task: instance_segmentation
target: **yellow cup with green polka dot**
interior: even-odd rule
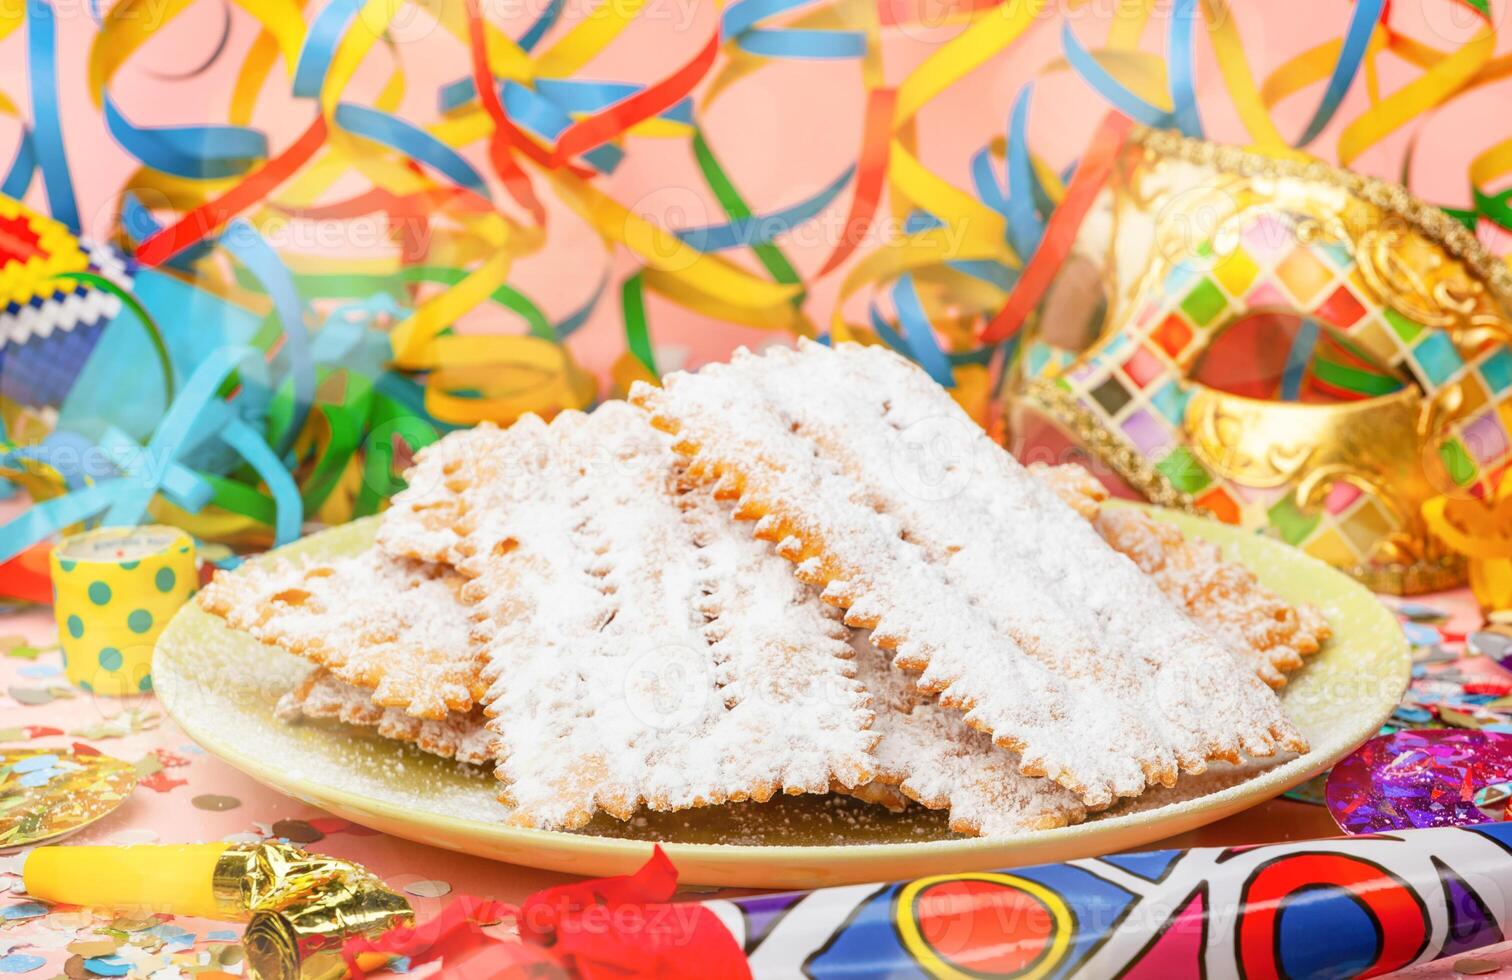
[[[68,537],[53,549],[50,560],[55,612],[68,680],[81,689],[102,695],[119,696],[151,692],[151,658],[156,639],[171,617],[197,590],[198,578],[192,538],[179,529],[156,525],[135,527],[103,528]]]

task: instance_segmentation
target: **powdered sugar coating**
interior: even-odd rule
[[[905,673],[890,666],[891,655],[858,636],[853,644],[857,654],[858,677],[871,695],[877,718],[872,727],[882,736],[874,750],[880,784],[897,785],[907,797],[933,809],[948,809],[951,831],[991,836],[1008,836],[1080,822],[1088,812],[1074,793],[1047,779],[1021,775],[1015,755],[995,745],[991,737],[969,727],[959,712],[942,706],[932,697],[920,692]],[[861,792],[861,798],[887,806],[891,802],[879,793]]]
[[[852,786],[870,779],[871,715],[840,630],[763,544],[735,532],[712,499],[683,491],[681,466],[662,435],[626,404],[612,401],[588,416],[568,411],[548,425],[532,417],[453,447],[446,438],[418,457],[413,490],[400,493],[379,534],[382,547],[452,561],[472,579],[461,593],[474,612],[474,637],[486,654],[487,710],[499,739],[496,768],[517,824],[550,828],[580,827],[599,809],[627,819],[639,805],[670,810],[791,792],[826,792],[833,782]]]
[[[295,722],[303,718],[334,719],[357,726],[372,728],[386,738],[412,743],[425,752],[460,762],[481,765],[492,761],[493,734],[487,730],[481,711],[455,712],[440,720],[418,718],[394,708],[386,708],[374,702],[369,691],[341,681],[322,668],[316,668],[295,688],[280,698],[275,713],[282,721]]]
[[[1317,652],[1331,631],[1321,611],[1306,602],[1293,606],[1259,584],[1253,573],[1238,563],[1224,560],[1216,544],[1186,539],[1178,530],[1137,511],[1108,509],[1097,518],[1097,527],[1104,537],[1157,582],[1162,589],[1229,648],[1242,651],[1263,681],[1276,689],[1286,684],[1286,674],[1303,666],[1304,658]]]
[[[1304,747],[1303,738],[1283,716],[1276,697],[1172,605],[1155,584],[991,440],[921,371],[885,349],[803,343],[798,351],[770,348],[763,357],[738,350],[731,363],[668,377],[662,390],[638,384],[631,399],[651,411],[655,424],[678,435],[677,449],[693,458],[689,473],[716,482],[716,493],[740,499],[737,516],[760,519],[755,530],[798,564],[800,578],[825,587],[824,597],[848,609],[847,622],[873,629],[875,643],[896,650],[895,665],[921,673],[917,684],[1020,756],[1021,773],[1050,776],[1096,808],[1205,767],[1207,760]]]
[[[395,560],[372,548],[358,555],[325,562],[307,562],[276,559],[250,562],[233,572],[221,572],[198,596],[200,607],[259,639],[328,668],[337,679],[369,690],[376,704],[401,709],[419,718],[444,719],[453,711],[467,712],[486,688],[478,678],[481,662],[470,643],[468,623],[457,598],[463,579],[442,566],[407,560]]]
[[[1260,584],[1255,575],[1240,563],[1225,560],[1219,547],[1208,542],[1188,539],[1178,528],[1137,511],[1102,509],[1108,492],[1088,471],[1072,463],[1053,467],[1031,463],[1029,470],[1056,490],[1057,495],[1095,525],[1106,541],[1150,575],[1167,595],[1221,641],[1253,663],[1259,677],[1273,688],[1285,686],[1287,673],[1303,666],[1305,656],[1316,653],[1332,632],[1322,612],[1308,603],[1290,604]]]

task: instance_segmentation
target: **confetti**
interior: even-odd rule
[[[45,965],[46,961],[43,957],[33,955],[13,953],[0,958],[0,973],[13,974],[27,973],[36,970]]]
[[[0,772],[6,777],[0,787],[0,847],[11,848],[31,844],[70,833],[110,813],[130,795],[136,781],[129,763],[104,755],[85,756],[31,750],[0,752]]]
[[[234,796],[214,794],[201,794],[193,798],[191,802],[195,808],[208,811],[221,812],[232,810],[241,806],[241,801]]]
[[[34,661],[44,652],[43,649],[27,645],[21,644],[10,648],[5,651],[6,656],[9,657]]]
[[[14,921],[46,915],[48,911],[48,907],[40,903],[34,902],[29,902],[0,908],[0,917],[7,921]]]
[[[1488,630],[1481,630],[1469,634],[1466,641],[1467,649],[1472,653],[1490,658],[1506,666],[1507,658],[1512,655],[1512,637],[1503,632]]]
[[[87,959],[108,956],[114,954],[120,944],[116,940],[108,938],[101,939],[79,940],[69,944],[66,948],[68,952]]]
[[[284,819],[274,823],[271,828],[272,836],[285,839],[293,843],[304,844],[316,842],[324,838],[324,834],[303,820],[291,819]]]
[[[1464,975],[1483,975],[1499,971],[1500,967],[1496,962],[1486,959],[1466,957],[1455,961],[1452,967],[1456,973]]]
[[[445,881],[421,879],[404,886],[404,891],[413,896],[423,898],[440,898],[452,892],[452,886]]]
[[[128,709],[101,721],[85,727],[70,730],[69,734],[78,737],[94,739],[120,738],[157,728],[162,722],[162,714],[147,708],[138,707]]]
[[[1438,629],[1426,624],[1408,621],[1402,624],[1403,630],[1410,642],[1416,645],[1426,646],[1438,644],[1443,640],[1443,636]]]
[[[1440,622],[1447,619],[1448,615],[1445,611],[1426,604],[1414,602],[1401,602],[1396,607],[1396,612],[1410,620],[1417,622]]]
[[[1467,798],[1462,789],[1490,787],[1512,779],[1512,736],[1478,731],[1417,730],[1375,737],[1332,769],[1326,788],[1328,810],[1346,834],[1376,833],[1415,827],[1461,826],[1490,822],[1493,818],[1480,809],[1473,798]]]
[[[22,676],[32,679],[42,679],[59,675],[63,672],[57,664],[35,663],[21,668],[18,673]]]
[[[125,976],[131,971],[131,963],[123,957],[118,955],[112,955],[103,957],[90,958],[83,961],[84,967],[91,972],[103,976]]]
[[[10,687],[7,692],[12,699],[23,705],[30,706],[38,706],[48,704],[55,700],[55,696],[50,689],[40,688],[28,688]]]

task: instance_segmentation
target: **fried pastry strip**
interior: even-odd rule
[[[1259,677],[1273,688],[1285,686],[1288,672],[1303,666],[1304,657],[1316,653],[1332,633],[1321,611],[1307,603],[1292,605],[1259,583],[1254,574],[1238,562],[1225,560],[1219,547],[1208,542],[1186,538],[1179,529],[1136,510],[1101,508],[1107,490],[1084,469],[1072,463],[1053,467],[1033,463],[1029,470],[1053,487],[1058,495],[1096,526],[1103,538],[1152,577],[1167,595],[1230,648],[1241,651],[1254,666]]]
[[[444,719],[451,711],[468,712],[487,689],[480,678],[481,660],[469,644],[467,620],[457,614],[462,577],[441,565],[393,559],[373,548],[358,555],[329,561],[304,562],[278,559],[251,562],[232,572],[219,574],[197,596],[202,608],[225,619],[230,626],[327,668],[336,679],[369,690],[376,704],[400,709],[419,718]]]
[[[877,717],[872,728],[882,736],[874,750],[878,774],[876,781],[852,795],[896,809],[885,789],[893,788],[929,809],[948,809],[950,830],[973,835],[1007,836],[1079,823],[1088,811],[1075,794],[1049,779],[1021,775],[1015,755],[995,745],[991,737],[970,727],[959,712],[943,706],[915,686],[907,674],[890,666],[891,654],[858,636],[853,642],[857,655],[858,677],[871,694]]]
[[[1018,756],[1021,773],[1052,778],[1094,808],[1175,780],[1178,771],[1201,772],[1208,760],[1260,756],[1306,745],[1272,693],[1169,601],[1153,582],[989,438],[920,370],[886,349],[801,343],[800,350],[770,349],[763,357],[739,350],[730,364],[670,376],[660,390],[640,383],[631,394],[690,460],[689,474],[714,482],[716,495],[738,499],[737,517],[757,520],[756,533],[797,564],[798,575],[847,611],[846,622],[872,630],[875,644],[895,651],[894,666],[919,673],[917,685]]]
[[[461,762],[482,765],[492,761],[493,734],[486,729],[484,716],[479,708],[464,712],[451,712],[443,719],[418,718],[395,708],[384,707],[375,702],[370,691],[341,681],[324,668],[314,668],[298,686],[279,700],[275,713],[281,720],[293,722],[303,718],[334,719],[357,726],[371,728],[384,737],[414,744],[424,752]]]
[[[844,634],[764,545],[736,532],[707,495],[685,493],[679,461],[638,412],[616,401],[587,416],[566,412],[548,425],[529,415],[507,431],[487,430],[448,437],[425,450],[379,532],[381,546],[421,558],[452,561],[471,579],[461,593],[474,618],[474,638],[485,654],[486,708],[497,736],[496,769],[517,824],[549,828],[580,827],[599,809],[627,819],[638,806],[668,810],[863,784],[872,778],[869,699],[856,680]]]

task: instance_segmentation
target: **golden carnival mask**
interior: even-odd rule
[[[1276,157],[1150,130],[1135,130],[1080,230],[1076,245],[1027,337],[1006,401],[1012,446],[1025,459],[1063,458],[1070,448],[1088,453],[1099,471],[1130,494],[1270,533],[1355,575],[1374,589],[1404,594],[1449,587],[1462,579],[1461,564],[1425,526],[1420,507],[1430,497],[1483,494],[1512,456],[1512,273],[1449,216],[1395,186],[1299,157]],[[1087,301],[1088,287],[1101,292],[1101,304]]]

